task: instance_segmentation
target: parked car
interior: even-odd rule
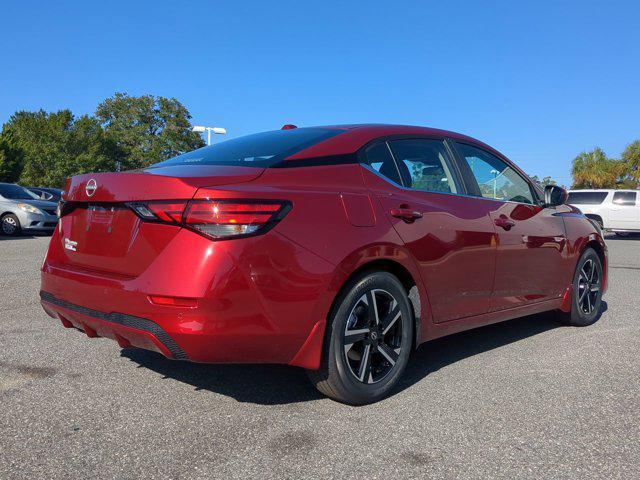
[[[68,181],[61,206],[60,228],[55,231],[42,269],[41,302],[46,312],[66,326],[81,329],[90,337],[114,338],[122,348],[136,347],[156,351],[171,359],[221,363],[278,363],[304,367],[317,388],[330,397],[353,405],[376,401],[390,392],[404,371],[411,351],[427,340],[492,323],[546,311],[556,311],[560,320],[571,325],[586,326],[596,321],[607,282],[607,248],[596,226],[576,209],[564,204],[567,192],[556,186],[541,191],[522,171],[496,150],[470,137],[436,129],[403,126],[365,125],[288,129],[250,135],[199,149],[135,172],[77,175]]]
[[[61,189],[46,187],[24,187],[37,195],[41,199],[57,203],[61,198],[62,191]]]
[[[18,235],[22,232],[50,232],[54,230],[58,219],[56,212],[57,204],[49,201],[40,200],[38,196],[25,188],[15,184],[0,183],[0,222],[2,234],[11,236]]]
[[[568,203],[577,207],[588,217],[597,222],[602,229],[613,232],[619,236],[626,236],[630,234],[640,233],[640,195],[638,190],[621,190],[604,189],[600,190],[569,190]]]

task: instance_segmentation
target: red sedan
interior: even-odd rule
[[[250,135],[193,151],[154,165],[143,171],[78,175],[68,180],[60,207],[60,219],[42,268],[41,302],[46,312],[66,326],[83,330],[87,336],[114,338],[122,348],[136,347],[156,351],[169,358],[199,362],[243,362],[282,363],[306,368],[315,387],[330,397],[353,405],[374,402],[390,392],[406,367],[411,351],[423,342],[455,332],[544,311],[556,311],[560,320],[571,325],[586,326],[597,320],[607,279],[607,250],[598,227],[574,208],[564,204],[567,192],[556,186],[542,191],[522,171],[496,150],[468,136],[430,128],[382,125],[359,125],[285,129]]]

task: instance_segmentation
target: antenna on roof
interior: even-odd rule
[[[296,129],[297,127],[296,125],[290,124],[286,124],[280,129],[283,130],[287,130]]]

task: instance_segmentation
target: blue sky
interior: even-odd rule
[[[0,1],[0,43],[3,47],[0,75],[0,122],[5,122],[14,111],[70,108],[75,114],[92,113],[98,102],[119,90],[134,95],[149,93],[178,98],[191,110],[194,123],[227,127],[230,137],[279,127],[286,122],[304,126],[337,123],[400,123],[432,126],[467,133],[496,147],[531,174],[550,175],[564,183],[570,183],[570,162],[580,151],[601,145],[610,156],[618,156],[628,142],[640,138],[640,6],[638,2],[554,1],[413,1],[330,1],[70,2]]]

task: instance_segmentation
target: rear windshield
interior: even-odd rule
[[[586,205],[590,205],[601,204],[605,199],[608,194],[607,192],[569,192],[567,203],[570,204]]]
[[[191,164],[196,165],[235,165],[242,166],[269,167],[289,156],[306,148],[343,132],[336,129],[310,128],[298,128],[296,129],[271,131],[249,135],[225,141],[192,151],[153,165],[149,168]]]
[[[0,195],[6,199],[23,200],[28,200],[39,199],[39,197],[26,189],[18,185],[12,184],[0,184]]]

